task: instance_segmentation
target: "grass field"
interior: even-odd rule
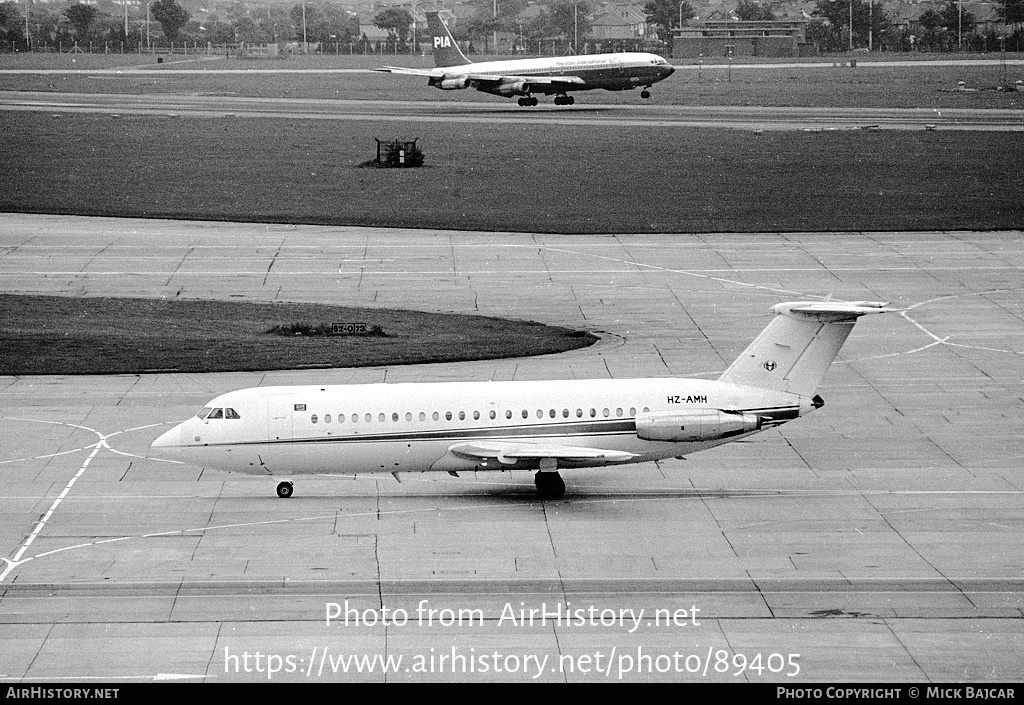
[[[360,121],[171,118],[0,112],[2,131],[17,138],[0,142],[0,211],[195,219],[571,233],[825,231],[1018,228],[1024,226],[1024,175],[1013,155],[1024,154],[1024,132],[772,132],[646,127],[626,130],[602,126],[558,126],[540,130],[527,126],[472,124],[452,128],[436,123],[401,124]],[[375,170],[356,167],[375,154],[374,138],[418,138],[428,167],[414,170]]]
[[[0,211],[546,232],[813,231],[1018,228],[1024,226],[1024,177],[1012,155],[1024,153],[1024,133],[940,132],[772,132],[760,135],[732,130],[561,126],[548,128],[359,121],[329,122],[282,120],[80,116],[0,112],[0,129],[11,138],[0,141]],[[139,93],[148,92],[282,97],[504,102],[473,91],[436,91],[418,79],[376,73],[224,74],[167,73],[173,68],[244,69],[364,68],[387,63],[428,64],[430,59],[404,56],[309,56],[280,61],[168,57],[160,74],[90,74],[89,70],[130,61],[157,68],[151,56],[6,55],[0,64],[37,68],[88,68],[84,73],[0,75],[0,88]],[[655,87],[655,103],[1017,108],[1024,93],[939,91],[961,80],[991,86],[1000,78],[1001,66],[946,66],[869,68],[862,55],[857,68],[833,67],[831,58],[785,68],[734,69],[731,83],[723,67],[681,71]],[[419,138],[429,168],[399,172],[354,168],[374,155],[374,138]],[[635,92],[581,94],[580,101],[602,103],[641,102]],[[1024,74],[1024,66],[1007,66],[1005,79]]]
[[[222,371],[375,366],[500,358],[555,353],[592,345],[598,338],[587,333],[533,323],[474,316],[434,314],[380,309],[360,309],[304,304],[255,304],[232,302],[0,295],[0,375],[55,374],[128,374],[158,371],[218,372]],[[299,321],[318,323],[359,322],[380,327],[387,336],[281,336],[268,332],[276,325],[286,326]]]

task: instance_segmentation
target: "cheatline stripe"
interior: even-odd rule
[[[484,428],[461,428],[431,431],[412,431],[358,435],[348,435],[317,437],[297,437],[272,440],[268,439],[251,441],[203,444],[207,447],[296,444],[395,442],[438,440],[453,442],[477,439],[516,440],[527,439],[608,436],[636,434],[636,419],[592,421]],[[765,423],[798,417],[799,407],[775,407],[771,408],[743,410],[737,413],[757,413],[765,417]]]

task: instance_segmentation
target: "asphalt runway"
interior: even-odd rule
[[[396,122],[479,123],[502,124],[639,126],[684,128],[711,127],[752,130],[843,130],[866,129],[905,130],[940,129],[949,130],[1024,131],[1024,119],[1019,109],[934,109],[725,106],[642,105],[601,105],[555,106],[549,103],[528,110],[509,103],[360,100],[326,100],[189,95],[136,95],[0,91],[0,111],[51,111],[61,113],[95,113],[117,115],[151,115],[218,119],[229,118],[271,118],[333,120],[367,120]]]
[[[1024,233],[952,232],[574,236],[134,220],[0,214],[0,280],[3,292],[321,302],[507,316],[596,330],[604,339],[593,348],[542,358],[410,367],[252,373],[0,378],[0,543],[0,678],[3,682],[156,680],[259,681],[551,680],[556,681],[772,681],[1019,682],[1024,679],[1024,472],[1024,382]],[[276,498],[274,479],[231,475],[149,458],[149,442],[220,392],[270,384],[718,375],[768,322],[774,302],[825,296],[892,301],[902,312],[862,318],[819,391],[827,405],[806,418],[690,458],[616,469],[564,471],[567,493],[559,502],[538,501],[530,474],[355,476],[301,478],[290,500]]]

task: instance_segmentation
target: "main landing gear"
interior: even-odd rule
[[[641,95],[640,93],[642,99],[647,99],[651,98],[651,93],[647,88],[649,88],[649,85],[648,87],[641,91]]]
[[[277,493],[279,497],[284,498],[288,498],[292,496],[293,492],[293,484],[290,482],[281,482],[277,487]]]
[[[575,102],[574,96],[563,95],[556,95],[553,101],[555,105],[573,105]],[[530,107],[538,105],[538,99],[532,96],[525,96],[518,99],[518,103],[520,107]]]
[[[541,499],[546,500],[557,500],[563,497],[565,489],[565,483],[557,472],[547,471],[538,471],[535,476],[535,483]]]

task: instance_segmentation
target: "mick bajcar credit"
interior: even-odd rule
[[[613,645],[569,653],[550,653],[547,648],[448,646],[427,647],[416,653],[362,653],[337,647],[338,640],[329,638],[301,653],[258,653],[224,647],[224,665],[226,674],[254,674],[269,680],[283,673],[312,679],[349,674],[390,673],[397,674],[510,675],[532,680],[562,675],[581,674],[620,680],[636,676],[679,674],[697,678],[716,677],[798,676],[801,668],[799,653],[757,652],[741,653],[719,643],[692,649],[653,648],[635,644],[618,646]],[[694,631],[701,628],[701,609],[697,606],[674,608],[614,608],[563,601],[533,603],[509,601],[486,617],[483,609],[438,605],[424,598],[412,609],[389,607],[361,609],[347,601],[325,603],[325,626],[335,629],[382,626],[397,630],[409,627],[430,628],[462,637],[470,630],[486,626],[522,630],[589,628],[634,635],[643,628],[685,629],[687,642],[693,642]]]
[[[846,686],[812,687],[790,687],[780,686],[775,689],[776,698],[782,700],[818,700],[825,699],[848,700],[877,699],[892,700],[897,699],[920,700],[952,700],[956,699],[979,700],[997,699],[1016,700],[1016,688],[985,686],[942,685],[934,686],[909,686],[891,687],[846,685]]]

